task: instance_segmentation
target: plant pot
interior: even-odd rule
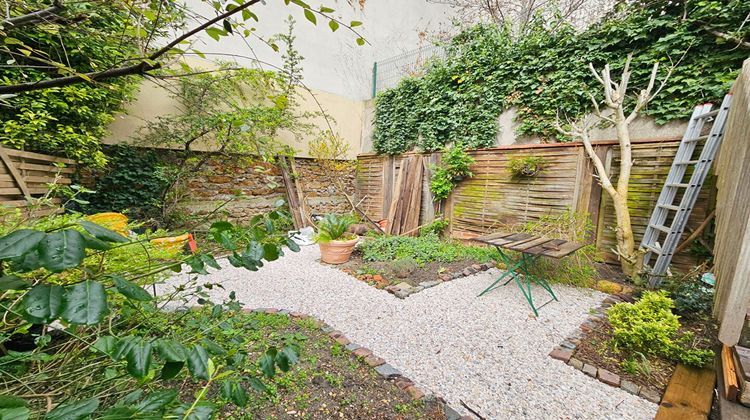
[[[355,237],[354,239],[348,240],[335,240],[324,243],[319,243],[321,254],[321,261],[330,264],[341,264],[348,261],[359,238]]]

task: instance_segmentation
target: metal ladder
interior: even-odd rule
[[[649,286],[657,287],[666,273],[700,191],[721,143],[728,112],[732,98],[731,94],[727,94],[718,110],[711,110],[712,104],[699,105],[694,110],[662,190],[659,196],[640,245],[645,251],[643,263],[649,279]],[[709,135],[701,135],[704,125],[710,118],[714,118]],[[699,157],[695,160],[693,156],[698,144],[703,141],[706,141]],[[690,166],[694,168],[689,181],[684,180]],[[674,202],[680,190],[685,191],[678,203]],[[649,263],[656,255],[656,261],[650,268]],[[674,215],[667,225],[670,214]],[[664,233],[664,238],[660,239]]]

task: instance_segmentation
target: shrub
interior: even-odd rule
[[[467,177],[474,176],[469,167],[475,162],[473,158],[467,154],[461,145],[457,144],[451,147],[447,147],[443,149],[441,157],[441,164],[435,168],[431,180],[430,188],[435,200],[445,199],[460,181]]]
[[[445,229],[449,226],[450,222],[448,219],[438,218],[429,224],[425,226],[420,229],[420,235],[423,236],[429,235],[442,236],[445,231]]]
[[[508,161],[508,169],[514,178],[534,177],[542,171],[547,164],[547,162],[543,157],[535,156],[526,156],[524,157],[511,157]]]
[[[670,294],[675,303],[675,309],[678,314],[693,319],[709,317],[712,308],[714,289],[702,283],[699,276],[695,276],[672,284],[667,287],[671,290]]]
[[[613,339],[615,344],[633,352],[639,352],[654,356],[662,357],[694,366],[702,366],[709,362],[713,356],[713,352],[709,350],[686,348],[681,345],[685,340],[686,336],[677,334],[680,327],[679,317],[671,312],[675,304],[667,295],[666,291],[646,291],[636,303],[620,303],[613,306],[608,312],[609,321],[613,328]]]
[[[406,258],[398,259],[391,264],[391,270],[397,278],[407,278],[417,267],[417,262],[412,258],[408,257]]]
[[[416,263],[421,265],[431,262],[451,262],[462,259],[470,259],[482,262],[486,262],[497,258],[497,251],[489,247],[467,246],[454,241],[441,241],[434,233],[418,237],[394,236],[381,236],[373,238],[369,238],[360,245],[364,261],[392,261],[407,258],[413,259]]]
[[[346,240],[351,238],[355,235],[346,232],[347,230],[355,221],[354,217],[350,215],[339,216],[334,214],[327,214],[323,219],[318,222],[318,232],[315,239],[319,242],[325,243],[337,240]]]

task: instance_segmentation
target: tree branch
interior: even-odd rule
[[[183,41],[213,25],[238,13],[261,1],[262,0],[251,0],[231,10],[219,15],[176,38],[166,45],[149,56],[148,61],[142,61],[136,64],[102,71],[50,79],[34,82],[30,82],[14,85],[0,86],[0,95],[5,94],[14,94],[56,87],[60,87],[83,82],[94,82],[130,75],[143,75],[148,71],[157,69],[161,67],[161,63],[153,63],[153,61],[158,59]]]
[[[59,19],[58,13],[66,9],[59,0],[55,0],[53,5],[47,8],[38,10],[27,14],[3,20],[2,25],[3,27],[16,29],[22,27],[46,21]]]
[[[718,37],[728,41],[736,43],[739,46],[745,48],[750,48],[750,42],[746,41],[745,40],[727,33],[716,30],[709,28],[705,28],[708,32]]]

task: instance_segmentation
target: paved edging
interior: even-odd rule
[[[437,280],[422,282],[417,286],[412,286],[405,282],[385,287],[384,289],[398,298],[403,299],[411,295],[446,282],[480,273],[491,269],[497,267],[497,262],[487,262],[489,263],[477,264],[469,266],[460,271],[449,273],[444,273],[439,275]]]
[[[294,312],[283,309],[269,308],[258,308],[254,309],[243,309],[247,313],[262,313],[288,316],[292,318],[313,320],[316,326],[333,340],[341,345],[352,354],[372,368],[382,377],[389,381],[393,381],[398,388],[408,394],[413,401],[420,400],[427,402],[435,401],[442,406],[447,420],[472,420],[471,416],[463,416],[448,405],[444,398],[425,391],[417,386],[413,381],[406,377],[398,370],[367,348],[351,342],[342,332],[335,329],[320,319],[298,312]]]
[[[606,312],[608,308],[617,303],[624,301],[616,295],[611,295],[604,299],[599,307],[595,308],[586,320],[580,325],[578,330],[556,347],[549,353],[550,357],[561,361],[610,386],[620,388],[627,392],[645,399],[654,403],[659,404],[663,396],[661,392],[655,389],[640,386],[626,379],[621,379],[619,375],[602,368],[584,362],[574,357],[577,347],[588,332],[606,319]]]

